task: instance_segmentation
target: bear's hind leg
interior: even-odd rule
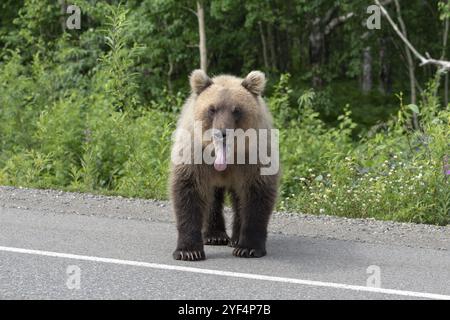
[[[243,201],[240,212],[241,225],[239,238],[238,242],[233,251],[233,255],[239,257],[251,257],[258,258],[266,255],[266,244],[268,223],[273,209],[276,197],[276,184],[266,183],[253,184],[246,190],[247,194],[241,197],[242,201]]]
[[[240,209],[240,202],[239,198],[237,194],[233,189],[231,192],[231,196],[233,212],[232,236],[229,244],[230,244],[231,247],[235,247],[238,244],[239,240],[240,232],[241,228]]]
[[[204,249],[201,232],[204,213],[206,205],[206,201],[201,196],[201,194],[197,188],[192,177],[183,177],[182,174],[174,175],[175,178],[172,182],[172,197],[176,218],[178,233],[177,247],[173,253],[173,258],[177,260],[196,261],[205,259]]]
[[[203,237],[203,241],[205,245],[227,245],[230,240],[226,232],[225,222],[223,214],[223,207],[225,192],[225,188],[215,188],[212,203],[208,212],[205,218],[204,224]]]

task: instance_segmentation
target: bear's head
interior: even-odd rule
[[[227,75],[223,75],[211,78],[203,70],[195,70],[190,77],[190,83],[193,96],[193,100],[194,122],[201,122],[202,132],[212,132],[211,139],[202,140],[203,145],[210,144],[212,140],[215,145],[215,149],[216,159],[213,166],[219,171],[225,170],[227,166],[226,159],[226,146],[224,146],[227,133],[240,129],[243,131],[250,129],[270,128],[271,122],[267,107],[261,97],[264,91],[266,83],[266,79],[264,73],[257,71],[250,72],[244,79]]]

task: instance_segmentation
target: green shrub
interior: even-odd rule
[[[429,89],[424,95],[423,101],[419,107],[401,105],[398,115],[379,130],[356,141],[352,140],[352,131],[355,127],[349,111],[338,118],[339,124],[337,128],[327,128],[313,108],[315,95],[313,91],[308,91],[301,97],[295,110],[301,110],[301,120],[282,125],[286,118],[285,114],[276,112],[280,105],[289,110],[286,96],[276,91],[271,101],[276,119],[281,129],[280,151],[282,156],[283,174],[280,204],[280,209],[313,213],[321,213],[353,217],[374,217],[378,219],[385,219],[425,223],[448,224],[450,220],[449,202],[450,186],[449,178],[443,174],[442,158],[450,153],[449,142],[450,113],[448,109],[441,109]],[[414,131],[410,128],[412,113],[422,109],[421,122],[422,130]],[[284,93],[290,93],[290,88],[283,88]]]
[[[112,192],[133,196],[166,198],[166,180],[169,157],[170,135],[174,128],[174,115],[163,111],[180,110],[182,99],[179,94],[173,98],[167,94],[163,100],[154,102],[147,108],[141,106],[133,67],[135,63],[137,46],[130,49],[125,46],[126,11],[121,7],[108,6],[109,14],[106,25],[105,36],[109,51],[99,54],[98,63],[91,73],[82,75],[77,63],[77,58],[85,59],[83,50],[74,50],[69,36],[61,39],[57,46],[59,51],[54,57],[44,60],[37,53],[27,69],[20,54],[13,51],[0,66],[0,75],[3,81],[0,87],[0,184],[19,185],[46,188],[50,187],[95,192]]]
[[[109,13],[103,36],[87,31],[79,38],[65,34],[55,42],[53,52],[39,46],[33,48],[34,54],[28,57],[15,50],[3,53],[0,70],[0,184],[118,194],[128,196],[167,199],[167,183],[170,155],[171,135],[175,127],[175,121],[185,97],[184,93],[172,93],[160,85],[151,102],[143,105],[141,94],[147,89],[139,87],[140,80],[136,73],[141,47],[130,43],[126,10],[102,4],[101,10],[94,6],[90,10]],[[282,178],[278,209],[316,214],[330,214],[351,217],[364,217],[439,224],[448,224],[450,220],[450,176],[443,174],[444,156],[450,154],[450,109],[441,107],[436,95],[435,81],[431,81],[418,106],[405,105],[399,94],[400,106],[397,115],[357,138],[355,134],[356,125],[349,105],[339,106],[344,112],[331,121],[324,122],[323,113],[332,116],[331,108],[338,104],[330,93],[305,90],[300,96],[290,88],[290,75],[282,75],[269,97],[269,104],[273,114],[276,127],[280,129],[280,149],[282,168]],[[411,130],[412,112],[419,112],[420,130]],[[99,41],[93,51],[83,49],[83,43],[90,45]],[[44,40],[26,38],[39,44]],[[81,47],[72,45],[78,40]],[[35,0],[29,4],[38,5]]]

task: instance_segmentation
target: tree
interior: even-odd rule
[[[372,60],[371,47],[369,46],[364,49],[363,54],[362,78],[362,92],[366,94],[372,90]]]
[[[205,23],[204,11],[203,2],[200,0],[198,1],[197,2],[197,12],[196,14],[198,19],[199,31],[199,43],[200,59],[200,63],[201,69],[207,72],[208,65],[207,54],[206,38]]]
[[[416,48],[412,45],[406,36],[401,32],[399,28],[392,19],[386,9],[380,4],[379,0],[375,0],[375,3],[380,6],[382,12],[394,30],[400,38],[414,55],[421,63],[421,66],[432,65],[439,67],[441,71],[446,71],[450,69],[450,61],[443,60],[437,59],[432,58],[427,52],[425,56],[419,53]]]

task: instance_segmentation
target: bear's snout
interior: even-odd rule
[[[227,129],[213,129],[213,139],[216,140],[225,140],[227,135]]]

